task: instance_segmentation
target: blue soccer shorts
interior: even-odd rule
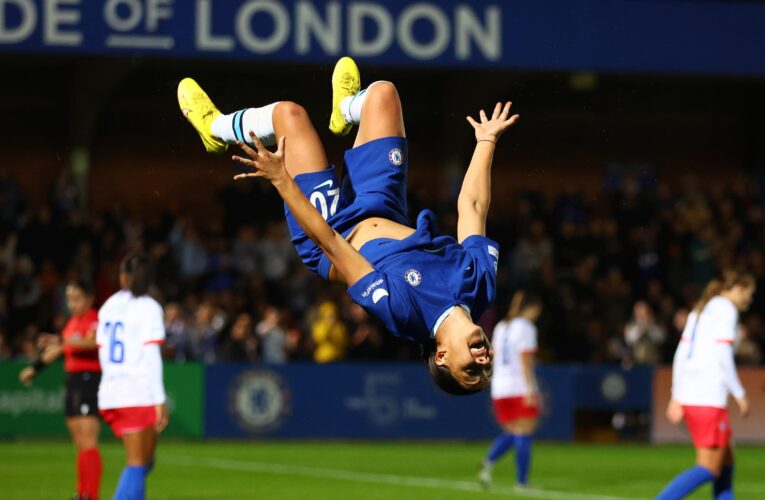
[[[388,137],[375,140],[345,152],[345,174],[341,184],[338,180],[335,167],[331,166],[321,171],[298,175],[294,179],[302,191],[331,227],[345,238],[360,221],[373,217],[385,218],[404,225],[409,225],[406,196],[408,159],[408,144],[404,137]],[[285,214],[293,243],[304,264],[313,272],[327,280],[331,265],[330,261],[304,231],[285,203]]]

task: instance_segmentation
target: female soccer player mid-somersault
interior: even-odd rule
[[[519,117],[510,113],[511,102],[497,104],[490,118],[481,109],[479,121],[467,118],[475,131],[476,145],[458,200],[458,238],[436,235],[433,213],[428,209],[419,214],[415,229],[409,226],[406,202],[407,146],[401,105],[395,85],[381,80],[360,91],[360,76],[355,62],[346,56],[337,62],[332,78],[333,98],[330,130],[337,135],[345,135],[357,124],[358,130],[353,148],[345,153],[346,173],[341,183],[304,109],[296,103],[285,101],[222,115],[195,81],[186,77],[178,86],[178,100],[184,116],[196,128],[208,152],[224,152],[232,142],[242,147],[247,157],[232,157],[253,170],[235,178],[264,177],[275,187],[285,202],[285,213],[293,243],[306,266],[323,278],[346,283],[351,298],[383,322],[392,334],[419,342],[429,351],[429,371],[439,387],[452,394],[470,394],[485,388],[491,379],[493,351],[484,332],[475,322],[494,300],[498,245],[485,236],[485,223],[490,201],[490,169],[497,140]],[[276,152],[269,152],[264,146],[279,144]]]

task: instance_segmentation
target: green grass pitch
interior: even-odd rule
[[[323,499],[424,499],[537,498],[557,500],[652,498],[675,473],[691,465],[694,451],[687,446],[536,444],[531,475],[533,489],[518,492],[513,486],[513,459],[509,454],[495,469],[495,489],[482,491],[475,481],[478,465],[489,443],[394,442],[390,443],[310,442],[283,442],[160,442],[156,468],[148,481],[148,499],[286,499],[304,500]],[[4,499],[67,499],[74,491],[74,451],[66,442],[0,442],[0,496]],[[737,450],[736,491],[738,499],[765,498],[765,448],[740,446]],[[102,445],[104,464],[102,498],[111,498],[123,461],[122,451],[118,443],[111,441]],[[711,498],[710,488],[706,487],[691,498]]]

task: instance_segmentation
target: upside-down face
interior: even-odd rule
[[[490,384],[494,351],[488,338],[481,327],[468,320],[459,322],[459,329],[453,328],[449,335],[445,335],[439,343],[435,356],[435,363],[440,366],[446,366],[459,385],[468,390],[481,390]]]

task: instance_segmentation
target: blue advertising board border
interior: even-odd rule
[[[0,0],[0,52],[120,55],[243,59],[288,62],[331,63],[342,55],[350,55],[365,63],[406,66],[538,70],[594,70],[601,71],[765,75],[765,61],[760,52],[765,43],[765,2],[653,0],[447,0],[433,1],[283,0]]]

